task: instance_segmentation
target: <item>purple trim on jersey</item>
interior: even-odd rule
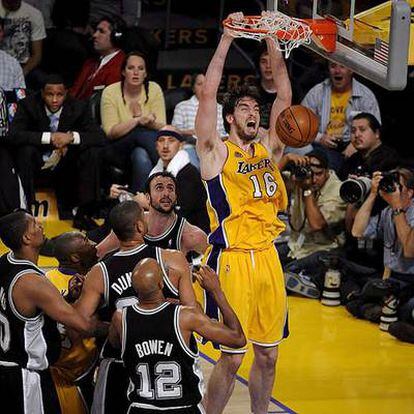
[[[221,175],[219,175],[214,178],[210,180],[206,181],[209,201],[212,207],[215,211],[219,221],[219,225],[215,231],[211,233],[208,237],[208,242],[213,245],[223,247],[227,247],[222,224],[225,218],[227,218],[230,214],[230,207],[226,195],[225,191],[220,180]]]

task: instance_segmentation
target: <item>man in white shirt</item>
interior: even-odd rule
[[[190,156],[190,160],[192,164],[199,168],[199,161],[196,153],[194,144],[195,132],[195,119],[199,104],[199,97],[203,87],[205,80],[204,74],[198,73],[193,76],[192,83],[192,87],[194,94],[190,99],[182,101],[175,106],[172,125],[179,129],[180,133],[187,138],[187,143],[184,148]],[[225,137],[227,134],[224,128],[222,113],[222,106],[217,103],[217,131],[220,137]]]

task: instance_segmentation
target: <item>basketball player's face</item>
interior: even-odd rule
[[[133,85],[138,86],[143,84],[147,76],[145,60],[139,56],[129,56],[126,66],[122,73],[125,79],[125,83],[129,85]]]
[[[352,122],[351,131],[351,142],[354,147],[359,151],[368,152],[372,149],[376,148],[380,142],[380,138],[379,133],[372,130],[367,119],[357,119]]]
[[[231,127],[242,141],[251,141],[255,139],[257,135],[260,122],[260,108],[258,102],[254,99],[250,97],[242,97],[236,104],[233,115],[227,115],[227,119]]]
[[[332,84],[333,90],[339,92],[344,92],[352,88],[352,76],[353,72],[345,66],[335,63],[331,62],[329,65],[329,71],[330,77]]]
[[[41,223],[37,221],[34,217],[28,214],[27,216],[28,220],[28,223],[26,233],[25,233],[27,237],[30,241],[30,244],[35,247],[39,247],[42,246],[45,241],[44,229]]]
[[[113,46],[111,40],[111,27],[110,23],[106,21],[103,21],[98,24],[94,33],[93,34],[93,45],[95,50],[99,53],[104,55],[112,50]]]
[[[98,260],[96,245],[97,244],[90,240],[85,236],[80,238],[79,237],[78,253],[81,264],[84,268],[84,269],[89,270],[92,266],[96,264]]]
[[[160,213],[168,215],[172,212],[175,206],[177,199],[175,184],[170,177],[157,177],[152,180],[150,187],[150,206]]]
[[[156,142],[156,149],[159,156],[163,162],[165,166],[170,162],[180,149],[182,145],[180,141],[174,137],[170,136],[160,136]]]

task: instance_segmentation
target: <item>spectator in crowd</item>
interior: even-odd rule
[[[195,119],[199,104],[199,99],[205,80],[205,76],[201,73],[197,73],[192,78],[191,85],[194,95],[189,99],[178,103],[174,109],[174,113],[172,121],[172,125],[179,129],[179,132],[186,138],[187,144],[184,145],[184,149],[188,152],[192,164],[199,168],[199,161],[195,149]],[[222,113],[222,106],[217,103],[217,130],[220,137],[225,137],[227,134],[224,128]]]
[[[381,125],[375,116],[370,113],[363,112],[354,116],[351,125],[351,144],[356,150],[350,157],[345,159],[344,163],[339,175],[342,180],[347,179],[350,174],[357,175],[372,175],[374,171],[387,171],[397,167],[399,160],[397,152],[392,148],[382,143],[381,136]]]
[[[12,158],[7,147],[5,146],[4,141],[8,128],[8,114],[5,94],[0,87],[0,139],[2,143],[0,147],[0,217],[11,212],[18,207],[25,207],[24,205],[20,206],[19,181],[14,166]]]
[[[75,227],[89,229],[97,225],[91,218],[95,201],[99,199],[100,193],[98,147],[104,142],[104,136],[102,130],[93,122],[87,103],[78,101],[69,96],[62,79],[57,75],[49,75],[40,93],[35,94],[21,101],[7,137],[7,143],[13,147],[17,169],[21,179],[29,207],[35,202],[35,194],[34,181],[41,170],[49,169],[54,171],[55,185],[59,211],[61,218],[72,218],[72,208],[78,207],[73,223]]]
[[[370,193],[356,214],[352,230],[353,236],[359,238],[375,238],[383,240],[384,258],[384,266],[391,271],[388,279],[394,287],[394,293],[399,299],[400,312],[407,315],[414,310],[414,302],[410,300],[413,295],[414,287],[413,277],[414,273],[414,173],[410,170],[398,167],[396,176],[391,183],[392,187],[384,188],[383,175],[380,171],[374,171]],[[378,195],[389,205],[378,214],[373,215],[373,208]],[[364,302],[357,303],[359,310],[352,306],[352,314],[362,317]],[[399,333],[396,327],[395,336]]]
[[[94,91],[103,89],[105,87],[121,80],[121,67],[125,57],[124,52],[120,49],[125,33],[125,24],[120,18],[109,17],[102,17],[98,22],[93,37],[93,46],[97,56],[89,59],[85,62],[69,93],[74,97],[83,100],[88,99],[93,95]]]
[[[326,252],[340,247],[344,241],[343,234],[344,230],[345,204],[340,197],[339,190],[341,183],[334,171],[328,169],[328,161],[325,155],[316,151],[308,154],[309,165],[301,168],[304,173],[300,174],[294,169],[292,173],[291,182],[290,226],[291,230],[287,246],[280,252],[282,263],[295,259],[285,266],[285,273],[286,285],[289,290],[311,297],[318,298],[320,293],[316,285],[300,273],[305,269],[309,270],[308,262],[315,259],[315,253]]]
[[[96,361],[98,352],[94,338],[81,338],[73,332],[68,332],[63,325],[57,325],[61,336],[62,349],[59,359],[51,368],[51,373],[58,395],[62,414],[88,414],[92,401],[93,391],[92,380],[92,374],[88,375],[91,371]],[[75,302],[80,295],[85,275],[98,260],[96,246],[81,232],[66,232],[54,239],[54,254],[59,263],[59,267],[46,272],[46,276],[59,291],[64,299],[69,303]]]
[[[6,52],[0,49],[0,88],[6,91],[10,91],[16,88],[21,88],[25,89],[26,86],[23,73],[22,68],[17,60]],[[4,19],[0,17],[0,46],[2,42],[4,37]]]
[[[43,18],[41,12],[35,8],[21,0],[2,0],[0,3],[0,15],[4,20],[5,35],[3,40],[2,49],[17,59],[23,68],[23,72],[26,77],[40,64],[42,57],[42,43],[46,36],[45,28]],[[33,72],[30,78],[36,86],[37,81]]]
[[[371,90],[353,78],[353,72],[344,66],[330,61],[329,66],[329,78],[318,84],[311,89],[303,99],[302,104],[311,109],[320,117],[320,128],[314,146],[323,148],[328,156],[329,162],[329,166],[336,171],[340,171],[344,157],[348,157],[356,151],[350,143],[350,135],[351,123],[353,116],[360,112],[368,112],[375,116],[378,121],[381,122],[379,106],[375,97]],[[310,151],[311,145],[303,149],[303,151]]]
[[[155,146],[157,138],[157,131],[166,124],[166,114],[164,97],[161,87],[156,83],[149,80],[144,57],[138,52],[131,52],[125,58],[122,67],[122,80],[107,87],[103,92],[101,102],[101,111],[103,128],[109,140],[103,156],[105,163],[116,166],[123,169],[127,166],[131,166],[130,185],[131,192],[143,191],[148,175],[158,159],[158,155]]]

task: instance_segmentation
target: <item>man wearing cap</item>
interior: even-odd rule
[[[291,179],[291,186],[290,223],[291,231],[285,252],[280,252],[282,261],[287,261],[295,259],[285,267],[285,277],[288,289],[309,297],[319,298],[319,288],[298,273],[302,270],[309,270],[307,266],[307,259],[315,253],[332,250],[341,246],[344,241],[344,222],[346,205],[339,195],[341,182],[333,170],[329,170],[327,157],[323,153],[315,151],[307,154],[309,174],[306,178],[292,174]]]

